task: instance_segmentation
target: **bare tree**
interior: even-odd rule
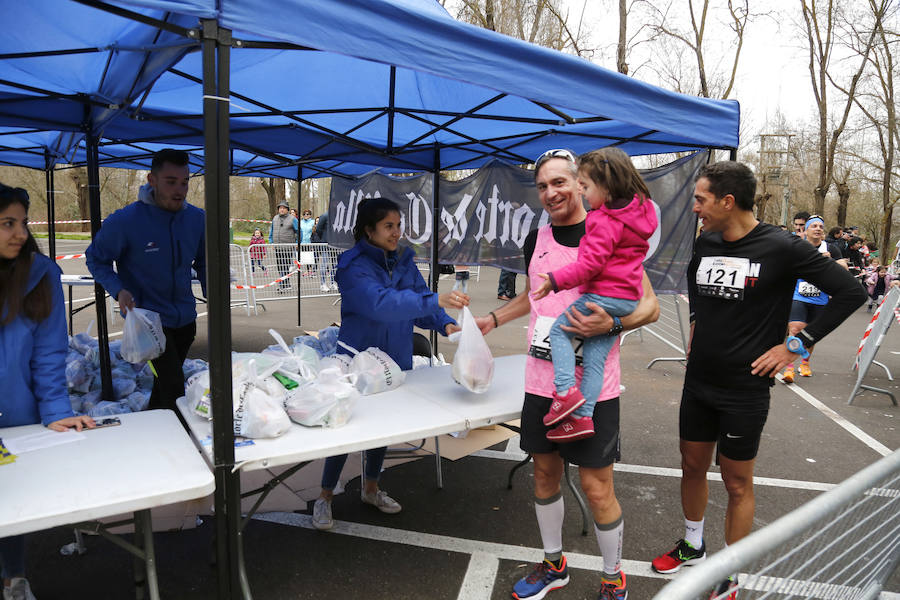
[[[285,180],[280,178],[264,178],[260,180],[260,184],[266,192],[268,198],[269,212],[270,216],[276,214],[277,205],[285,200]]]
[[[726,98],[730,95],[735,82],[740,59],[746,25],[750,19],[749,0],[728,0],[727,5],[728,12],[727,23],[734,35],[729,73],[710,76],[707,70],[704,44],[706,40],[707,27],[710,23],[710,0],[705,0],[695,9],[695,0],[687,0],[687,6],[690,19],[689,28],[680,23],[671,15],[680,9],[684,0],[670,0],[667,4],[644,2],[650,11],[652,40],[658,42],[674,42],[676,48],[687,48],[693,56],[691,61],[695,63],[698,89],[694,91],[700,96]],[[667,56],[659,63],[670,69],[673,64],[682,62],[670,60],[673,47],[669,44],[661,43],[660,52]],[[688,92],[684,84],[685,79],[682,72],[675,77],[680,82],[676,87],[679,91]],[[673,79],[673,73],[661,75],[667,79]],[[684,68],[678,63],[678,70]]]
[[[573,32],[568,24],[568,14],[561,7],[560,0],[458,0],[456,15],[459,20],[557,50],[569,50],[580,56],[585,53],[580,28]]]
[[[617,49],[616,56],[617,72],[628,75],[628,65],[626,61],[626,56],[628,40],[627,31],[627,18],[628,14],[627,5],[627,0],[619,0],[618,4],[619,24]]]
[[[809,54],[809,71],[818,113],[818,176],[814,194],[815,201],[814,209],[818,214],[824,212],[825,198],[832,183],[834,174],[834,161],[839,139],[846,126],[860,79],[864,71],[884,13],[884,0],[878,9],[873,11],[874,24],[861,41],[858,49],[860,57],[858,66],[852,74],[848,85],[840,86],[846,98],[839,122],[829,130],[828,84],[836,81],[830,70],[834,53],[839,7],[831,0],[819,3],[815,0],[801,0],[801,5]]]

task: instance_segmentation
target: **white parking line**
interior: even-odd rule
[[[498,557],[481,552],[474,552],[471,556],[467,570],[457,598],[461,600],[491,600],[499,564]]]
[[[784,384],[787,388],[795,393],[862,442],[871,448],[882,456],[886,456],[892,453],[891,450],[867,434],[858,427],[795,384]],[[777,377],[783,383],[780,373]]]
[[[817,491],[826,491],[834,488],[836,484],[807,481],[782,479],[754,476],[754,485]],[[659,476],[681,478],[681,469],[614,463],[614,471]],[[486,450],[481,450],[470,454],[474,456],[519,462],[527,456],[521,452],[509,452]],[[711,481],[721,481],[721,475],[717,472],[707,472],[707,479]]]

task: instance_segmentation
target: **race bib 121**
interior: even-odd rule
[[[721,256],[708,256],[701,259],[696,275],[696,283],[700,295],[733,300],[742,300],[744,296],[745,282],[749,271],[750,263],[748,258]]]

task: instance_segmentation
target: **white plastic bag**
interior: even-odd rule
[[[248,371],[247,376],[241,379],[233,389],[233,398],[234,434],[249,438],[271,438],[280,436],[287,432],[291,424],[283,404],[283,396],[274,397],[258,386],[259,380],[257,376],[254,360],[250,360],[247,366]]]
[[[355,354],[351,360],[349,372],[357,377],[357,387],[362,395],[369,395],[396,388],[403,384],[405,380],[405,374],[394,360],[385,352],[375,347],[371,347],[361,352],[341,342],[337,343]]]
[[[188,400],[188,405],[193,412],[198,415],[207,419],[212,419],[210,396],[210,387],[209,370],[204,370],[193,375],[186,381],[186,391],[185,395]]]
[[[299,344],[292,347],[288,346],[282,336],[273,329],[268,329],[269,333],[277,343],[277,348],[271,347],[264,350],[262,354],[266,354],[279,357],[282,361],[281,369],[299,375],[305,379],[313,379],[319,371],[320,356],[315,349],[307,345]]]
[[[297,388],[288,392],[285,402],[285,408],[291,420],[306,426],[322,426],[328,428],[343,426],[349,420],[356,402],[360,395],[356,387],[356,375],[342,373],[336,368],[327,368],[320,371],[315,380],[306,382]]]
[[[455,381],[470,391],[481,394],[489,389],[493,377],[494,361],[490,350],[468,307],[463,307],[461,333],[459,340],[459,344],[453,360],[452,375]]]
[[[124,360],[133,364],[141,363],[159,357],[166,349],[166,340],[158,313],[145,309],[135,308],[128,311],[125,320],[121,350],[121,354]]]

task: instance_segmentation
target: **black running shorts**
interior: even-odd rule
[[[762,433],[768,414],[770,397],[768,388],[745,392],[716,388],[705,384],[685,381],[679,416],[679,432],[681,440],[699,442],[718,442],[718,452],[730,460],[750,460],[756,457]]]
[[[526,392],[522,411],[521,420],[520,448],[525,452],[535,454],[545,454],[558,451],[562,458],[572,464],[590,468],[601,468],[609,466],[620,459],[619,428],[619,398],[596,402],[593,417],[595,433],[592,437],[565,443],[557,443],[546,439],[546,434],[552,427],[545,426],[542,419],[548,412],[552,399],[532,394]]]
[[[795,322],[812,323],[824,310],[826,305],[822,305],[814,304],[793,299],[790,312],[789,322]]]

